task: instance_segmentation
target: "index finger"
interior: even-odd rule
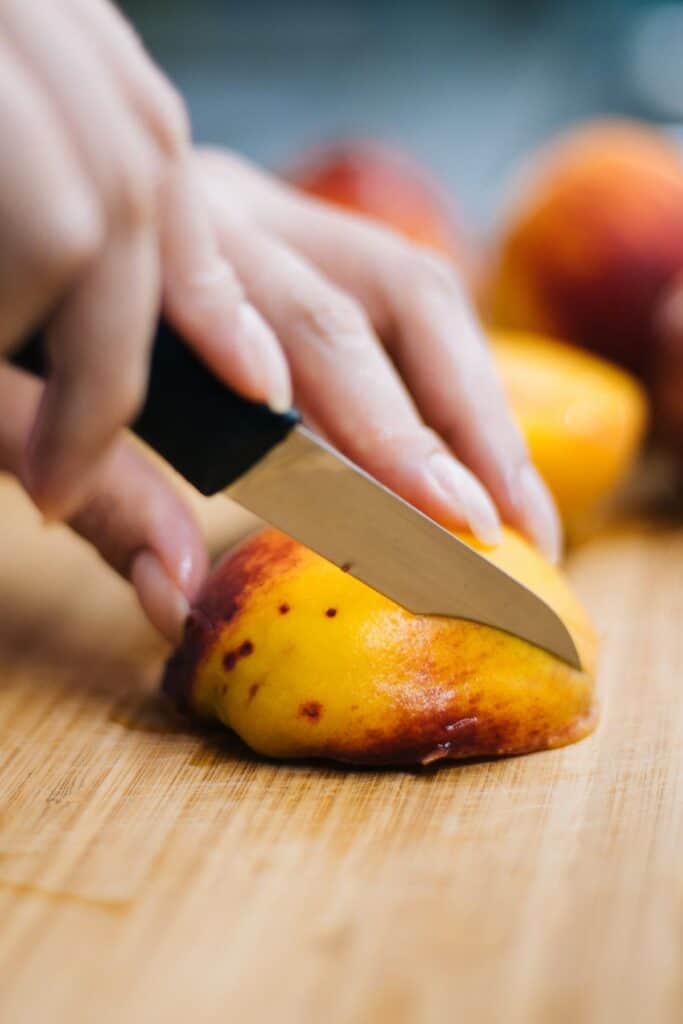
[[[389,487],[445,525],[469,527],[484,543],[496,543],[499,538],[499,520],[490,498],[475,477],[447,451],[441,439],[422,422],[394,367],[384,352],[360,307],[286,246],[252,226],[248,230],[233,221],[229,210],[223,210],[215,219],[222,247],[235,265],[250,297],[277,331],[289,361],[298,401],[307,418],[323,429],[333,443]]]
[[[430,252],[410,244],[388,230],[365,219],[304,196],[235,160],[212,151],[201,158],[216,197],[223,181],[238,187],[258,221],[309,259],[312,263],[362,304],[385,343],[426,423],[433,427],[486,486],[507,521],[529,535],[552,560],[557,560],[561,546],[561,528],[552,498],[529,458],[526,447],[508,408],[485,337],[452,268]]]
[[[551,560],[557,561],[561,547],[561,529],[552,498],[530,459],[524,440],[511,415],[498,378],[491,351],[453,271],[432,255],[412,252],[398,261],[395,274],[385,280],[386,302],[392,318],[391,352],[423,415],[489,489],[506,519],[532,537]]]

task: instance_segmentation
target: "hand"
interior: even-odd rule
[[[125,21],[103,0],[8,0],[0,9],[0,131],[5,144],[0,170],[0,226],[2,230],[0,351],[8,351],[36,324],[45,323],[52,373],[45,387],[6,366],[0,368],[0,465],[21,476],[38,506],[50,517],[67,518],[117,570],[132,580],[150,620],[174,641],[207,567],[199,526],[167,480],[132,441],[118,436],[119,427],[132,418],[145,392],[149,344],[160,305],[217,375],[247,395],[281,410],[291,402],[290,369],[301,411],[337,446],[413,503],[446,523],[468,526],[487,543],[498,539],[498,510],[555,557],[560,534],[553,506],[506,411],[486,347],[451,271],[439,260],[360,218],[336,212],[288,189],[223,153],[191,158],[183,105],[143,52]]]
[[[11,351],[31,329],[44,324],[51,372],[45,387],[0,363],[0,466],[16,474],[47,518],[66,518],[97,547],[116,569],[133,580],[147,615],[160,630],[174,640],[207,566],[199,527],[167,481],[132,442],[118,438],[120,427],[132,419],[145,392],[149,348],[165,287],[172,281],[172,313],[178,317],[189,342],[219,374],[228,362],[246,395],[282,408],[291,402],[287,365],[272,331],[248,303],[230,266],[221,258],[195,176],[185,106],[147,56],[130,26],[106,0],[3,0],[0,10],[0,355]]]
[[[229,350],[231,367],[248,396],[287,406],[290,398],[288,368],[271,331],[248,304],[229,265],[220,258],[193,168],[185,109],[170,85],[150,61],[127,23],[106,0],[5,0],[0,6],[0,236],[3,242],[0,263],[0,353],[10,351],[33,326],[45,324],[51,372],[34,420],[20,472],[27,489],[46,516],[63,519],[77,509],[93,485],[93,474],[120,428],[132,419],[145,393],[149,347],[165,281],[173,280],[173,311],[181,321],[188,340],[220,374]]]
[[[252,301],[274,329],[287,358],[298,405],[307,420],[350,457],[412,503],[448,525],[466,527],[487,544],[499,538],[499,514],[530,537],[554,561],[559,556],[561,533],[554,505],[509,414],[487,344],[452,267],[436,255],[412,245],[379,226],[305,196],[224,152],[207,152],[199,156],[212,217],[224,258],[230,260]],[[224,374],[239,388],[241,379],[225,365]]]

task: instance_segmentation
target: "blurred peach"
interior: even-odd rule
[[[430,172],[409,156],[388,146],[373,141],[349,140],[314,150],[302,156],[286,176],[295,185],[308,193],[383,223],[410,240],[438,251],[453,261],[466,273],[469,262],[462,224],[452,199]]]
[[[613,495],[627,476],[638,455],[648,420],[648,404],[644,389],[629,373],[594,355],[548,337],[513,331],[491,333],[492,346],[503,384],[514,414],[527,442],[533,460],[554,496],[570,540],[579,540],[590,534],[600,523]]]
[[[640,373],[651,373],[656,332],[655,313],[657,302],[677,271],[683,267],[683,157],[676,145],[659,132],[635,121],[597,121],[572,131],[535,157],[521,191],[512,203],[501,233],[484,290],[485,311],[493,325],[548,333],[582,345]]]
[[[683,274],[681,274],[664,298],[659,311],[658,322],[658,345],[655,355],[653,375],[653,393],[658,426],[660,435],[675,451],[683,469]]]

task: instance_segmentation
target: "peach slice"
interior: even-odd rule
[[[187,710],[205,719],[216,719],[234,731],[256,752],[276,758],[322,758],[362,765],[423,764],[438,760],[525,753],[572,743],[590,732],[597,721],[594,688],[595,638],[586,615],[558,571],[515,534],[507,530],[502,544],[486,556],[529,586],[553,606],[572,632],[585,668],[579,672],[540,649],[498,630],[463,620],[411,614],[278,531],[269,528],[224,557],[215,568],[188,623],[185,641],[167,666],[163,688]]]
[[[604,360],[577,348],[549,338],[520,332],[491,332],[494,353],[508,399],[529,447],[533,460],[553,493],[570,538],[575,539],[592,530],[616,490],[635,462],[647,425],[648,405],[644,389],[631,375]]]

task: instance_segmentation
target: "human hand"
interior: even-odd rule
[[[281,408],[290,404],[289,371],[273,333],[249,304],[229,264],[221,258],[196,179],[184,104],[147,55],[128,23],[107,0],[6,0],[0,6],[0,310],[0,356],[10,353],[32,329],[43,325],[50,371],[46,387],[0,362],[0,466],[18,476],[47,519],[68,519],[118,571],[132,580],[151,622],[174,641],[206,568],[206,555],[199,527],[164,475],[118,430],[133,417],[145,393],[149,349],[164,290],[173,290],[172,309],[187,340],[220,376],[227,364],[246,395]]]
[[[230,260],[252,301],[275,331],[289,363],[296,401],[305,418],[346,454],[402,496],[445,524],[469,529],[485,543],[497,542],[500,515],[530,537],[554,561],[560,555],[561,531],[552,499],[529,459],[527,448],[509,413],[485,338],[453,268],[439,256],[412,244],[380,226],[306,196],[228,153],[212,150],[199,155],[214,228],[224,257]]]
[[[0,261],[0,354],[8,352],[36,325],[44,325],[50,371],[18,471],[29,493],[48,518],[65,518],[75,511],[93,486],[94,473],[121,427],[132,419],[145,393],[150,344],[165,288],[172,280],[172,310],[190,343],[220,376],[227,364],[247,396],[287,407],[291,398],[287,366],[271,331],[247,302],[231,268],[219,255],[191,158],[187,118],[181,100],[144,51],[130,27],[108,0],[7,0],[0,5],[0,234],[3,240]]]
[[[132,580],[150,620],[174,640],[206,570],[206,555],[198,524],[167,479],[118,428],[132,418],[145,393],[149,345],[160,306],[219,377],[244,394],[282,409],[290,403],[290,369],[300,409],[337,446],[404,497],[447,524],[468,526],[486,542],[496,542],[499,510],[554,557],[560,544],[555,511],[508,416],[486,347],[450,268],[381,228],[303,197],[224,153],[191,157],[184,107],[118,13],[103,0],[63,0],[46,8],[35,0],[9,0],[0,11],[0,127],[9,143],[0,170],[0,220],[5,245],[0,268],[0,350],[9,351],[34,325],[44,322],[52,372],[45,387],[6,366],[0,367],[0,465],[20,476],[39,507],[51,518],[67,518],[117,570]]]

